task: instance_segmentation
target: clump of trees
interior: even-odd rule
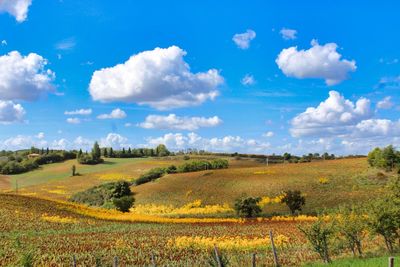
[[[251,218],[259,216],[262,210],[260,206],[259,205],[260,200],[261,202],[261,197],[243,197],[235,200],[234,207],[236,214],[240,217]]]
[[[82,203],[91,206],[96,206],[106,208],[115,208],[122,212],[128,212],[133,205],[135,200],[134,199],[133,194],[130,189],[131,183],[124,181],[119,181],[117,182],[112,182],[93,187],[89,189],[82,192],[79,192],[72,196],[70,200],[74,202]]]
[[[388,252],[392,253],[400,249],[400,177],[397,177],[388,184],[388,193],[378,199],[374,199],[362,205],[354,206],[356,205],[339,207],[335,212],[327,215],[320,215],[317,221],[308,226],[299,227],[314,249],[325,262],[330,262],[330,256],[333,251],[339,252],[345,250],[350,250],[354,256],[363,256],[363,241],[369,233],[370,237],[380,236]]]
[[[175,165],[171,165],[165,168],[154,168],[150,170],[146,173],[142,175],[134,181],[136,185],[144,184],[145,183],[156,180],[156,179],[160,178],[166,174],[178,173],[193,172],[204,170],[219,169],[228,168],[229,164],[228,160],[220,159],[215,159],[210,161],[193,161],[185,163],[177,167]]]
[[[295,216],[296,212],[300,212],[305,204],[305,198],[299,190],[289,190],[284,192],[284,196],[281,200],[281,203],[283,203],[287,205],[290,210],[291,214]]]
[[[368,162],[370,166],[378,168],[384,169],[387,171],[391,171],[395,169],[399,169],[400,165],[400,151],[397,150],[391,145],[388,146],[382,149],[380,148],[376,148],[369,152],[368,157]]]
[[[101,151],[101,155],[106,158],[131,158],[152,157],[156,157],[154,156],[163,157],[173,155],[173,153],[169,151],[165,145],[161,144],[154,148],[133,148],[133,149],[129,147],[128,149],[123,148],[120,150],[114,150],[112,147],[108,148],[102,148]]]
[[[0,173],[8,175],[17,174],[27,172],[36,169],[41,165],[52,163],[61,162],[65,160],[72,159],[76,157],[76,151],[71,151],[57,150],[57,151],[46,149],[38,149],[33,147],[29,150],[25,150],[13,152],[9,151],[0,151]]]
[[[101,163],[105,162],[104,161],[101,157],[101,152],[100,147],[97,141],[96,141],[93,146],[92,150],[90,154],[86,153],[84,154],[80,149],[77,155],[77,160],[80,164],[95,165]]]

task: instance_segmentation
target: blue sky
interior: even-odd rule
[[[0,104],[0,149],[17,149],[32,145],[59,148],[89,148],[95,139],[105,146],[154,146],[159,143],[165,143],[172,149],[198,148],[216,151],[266,153],[290,152],[296,154],[326,151],[339,154],[364,153],[373,147],[391,144],[400,145],[399,99],[400,79],[398,46],[400,42],[398,13],[399,5],[396,1],[383,1],[359,4],[346,1],[178,1],[120,1],[116,4],[109,1],[4,0],[0,5]]]

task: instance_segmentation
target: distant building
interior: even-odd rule
[[[41,155],[36,153],[32,153],[28,155],[28,158],[36,158],[40,156]]]

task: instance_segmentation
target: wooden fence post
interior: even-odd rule
[[[73,255],[72,260],[72,266],[75,267],[76,267],[76,259],[75,255]]]
[[[279,263],[277,254],[274,242],[272,230],[269,231],[269,232],[271,243],[271,247],[273,252],[274,262],[274,263],[276,267],[280,267],[280,264]]]
[[[252,267],[256,267],[256,253],[253,253],[252,256]]]
[[[153,267],[156,267],[156,263],[154,254],[152,251],[151,256],[151,262]]]
[[[221,259],[220,258],[217,246],[215,244],[214,246],[214,250],[217,262],[218,267],[222,267]]]
[[[394,257],[389,257],[388,261],[389,259],[388,263],[388,267],[394,267]]]
[[[116,255],[114,258],[113,267],[118,267],[118,258]]]

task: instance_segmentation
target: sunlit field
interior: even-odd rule
[[[4,266],[15,265],[20,259],[28,254],[33,255],[36,266],[64,266],[72,263],[72,255],[76,256],[77,264],[89,266],[101,262],[106,265],[110,265],[114,257],[118,256],[121,266],[150,265],[150,258],[153,253],[159,266],[204,266],[208,264],[211,250],[216,243],[221,252],[228,257],[232,266],[249,266],[251,262],[251,253],[257,253],[258,266],[270,266],[273,261],[268,233],[271,229],[275,236],[275,242],[281,262],[284,266],[296,266],[319,258],[312,250],[296,226],[309,224],[314,219],[310,217],[300,217],[296,220],[279,218],[246,220],[238,219],[171,219],[153,216],[127,214],[88,208],[80,205],[56,202],[23,196],[7,195],[0,195],[1,229],[0,241],[3,245],[0,249],[0,265]],[[366,245],[366,250],[372,252],[377,250],[377,240],[371,238]]]

